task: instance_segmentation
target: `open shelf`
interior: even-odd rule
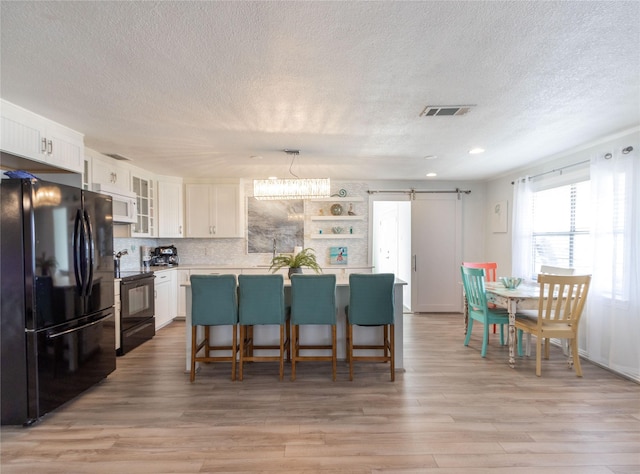
[[[350,197],[346,196],[348,197],[336,197],[316,198],[310,199],[310,201],[319,202],[361,202],[364,200],[363,197],[359,196],[354,196]]]
[[[338,234],[328,233],[326,234],[313,234],[309,237],[312,239],[353,239],[362,238],[365,236],[362,234],[352,234],[346,233]]]
[[[350,220],[363,220],[365,216],[357,216],[345,215],[333,216],[335,215],[326,216],[322,215],[324,216],[310,216],[310,219],[316,221],[327,221]]]

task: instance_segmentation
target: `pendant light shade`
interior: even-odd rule
[[[330,178],[309,179],[298,178],[296,179],[276,179],[254,180],[254,197],[259,200],[308,199],[326,197],[330,196]]]
[[[295,159],[299,154],[299,150],[284,149],[284,152],[292,156],[289,172],[296,179],[280,179],[274,178],[258,180],[254,180],[253,191],[254,198],[260,200],[310,199],[326,197],[330,196],[330,178],[300,178],[292,172],[292,169]]]

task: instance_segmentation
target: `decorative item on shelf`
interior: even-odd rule
[[[351,202],[349,205],[348,215],[353,216],[355,216],[356,215],[354,211],[353,210],[353,205]]]
[[[343,211],[343,209],[341,205],[337,203],[335,204],[333,204],[330,209],[331,214],[335,216],[339,216],[342,215]]]
[[[342,234],[344,230],[344,228],[340,226],[336,226],[332,227],[332,232],[335,234]]]
[[[347,192],[345,189],[341,189],[336,193],[332,194],[331,197],[345,197],[347,196]]]
[[[323,209],[319,209],[319,216],[324,216],[324,212]]]
[[[269,270],[274,273],[284,267],[289,267],[288,277],[290,278],[293,273],[302,273],[302,267],[308,267],[312,269],[317,273],[321,273],[321,269],[318,263],[317,263],[314,249],[310,248],[306,248],[297,253],[289,254],[281,254],[273,258]]]
[[[276,200],[299,199],[308,199],[326,197],[330,196],[330,178],[306,179],[300,178],[291,171],[296,157],[300,154],[300,150],[285,149],[284,153],[293,156],[289,168],[289,173],[296,179],[278,179],[254,180],[253,185],[254,197],[259,200]]]
[[[348,262],[348,256],[347,247],[330,247],[330,264],[346,265]]]
[[[349,229],[349,233],[352,234],[353,234],[353,229],[352,225]]]

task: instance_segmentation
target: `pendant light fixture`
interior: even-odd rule
[[[330,178],[307,179],[299,177],[293,173],[292,169],[295,159],[299,154],[299,150],[284,149],[285,153],[292,156],[289,172],[295,179],[279,179],[275,178],[259,180],[254,180],[253,193],[255,198],[259,200],[276,200],[299,199],[308,199],[326,197],[330,196]]]

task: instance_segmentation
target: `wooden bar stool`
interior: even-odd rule
[[[243,381],[243,370],[245,362],[256,362],[279,361],[279,379],[283,380],[284,370],[284,353],[289,350],[289,340],[284,333],[288,331],[287,317],[284,304],[284,280],[282,275],[268,275],[238,275],[240,346],[239,380]],[[256,345],[254,341],[253,326],[260,325],[278,325],[280,330],[279,345]],[[256,355],[255,350],[277,350],[279,355]]]
[[[349,305],[345,309],[347,320],[347,357],[349,365],[350,380],[353,380],[353,365],[355,361],[382,362],[390,362],[390,369],[391,381],[395,381],[394,312],[394,289],[395,275],[387,273],[379,274],[353,274],[349,275],[350,295]],[[354,344],[353,335],[353,325],[364,326],[379,326],[383,328],[382,342],[378,344]],[[354,355],[355,350],[381,350],[383,355]]]
[[[290,321],[291,327],[291,381],[296,380],[296,363],[300,361],[332,361],[332,380],[336,380],[337,357],[336,340],[336,275],[312,275],[292,274],[291,279],[291,317]],[[331,344],[300,344],[300,325],[329,325],[331,329]],[[330,355],[300,355],[300,350],[331,350]]]
[[[190,279],[192,296],[192,332],[190,381],[194,382],[196,362],[231,362],[231,379],[236,380],[236,358],[238,351],[237,336],[238,312],[236,279],[234,275],[192,275]],[[232,325],[232,340],[231,345],[214,346],[210,344],[210,327],[223,325]],[[204,338],[197,343],[197,333],[198,326],[204,326]],[[230,351],[230,355],[222,356],[211,356],[212,351]],[[204,354],[200,356],[196,355],[204,348]]]

